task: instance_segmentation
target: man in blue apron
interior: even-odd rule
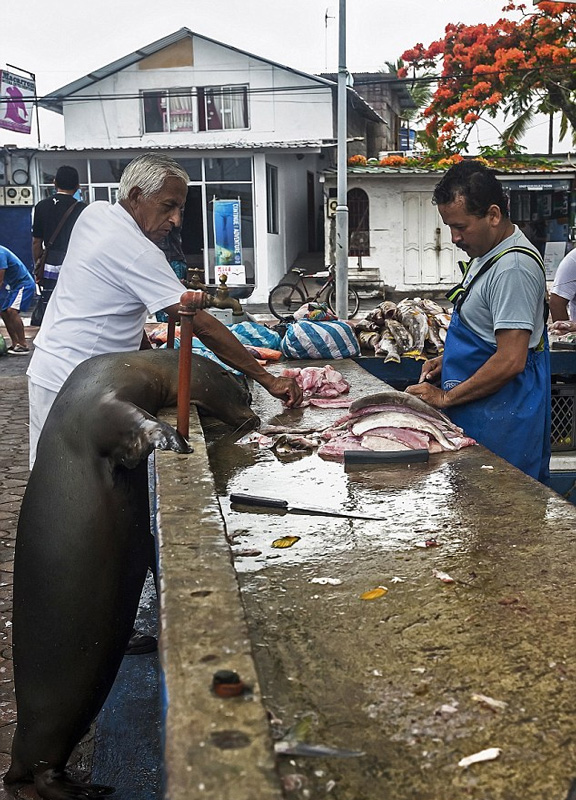
[[[494,172],[477,161],[465,161],[452,167],[436,187],[433,199],[445,224],[449,226],[453,243],[465,251],[472,260],[462,265],[463,279],[447,296],[455,305],[446,339],[444,355],[426,362],[423,366],[419,384],[407,388],[408,392],[445,411],[470,436],[529,475],[543,482],[549,480],[550,438],[550,366],[545,323],[547,313],[545,276],[541,257],[536,249],[509,218],[507,198]],[[433,385],[440,378],[440,387]]]

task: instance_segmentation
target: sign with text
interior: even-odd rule
[[[554,280],[557,269],[565,254],[566,248],[566,242],[562,241],[553,241],[551,242],[546,242],[544,258],[544,263],[547,280]]]
[[[213,209],[215,254],[215,276],[216,282],[222,274],[227,275],[227,285],[240,285],[246,283],[245,267],[242,262],[241,225],[241,210],[240,199],[233,200],[213,200]]]
[[[31,130],[32,109],[36,92],[35,87],[35,81],[30,78],[11,73],[5,70],[0,70],[0,127],[20,133],[30,134]]]

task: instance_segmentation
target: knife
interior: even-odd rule
[[[269,507],[289,513],[302,514],[316,514],[321,515],[356,519],[388,521],[388,518],[364,515],[352,512],[343,511],[341,512],[334,510],[310,506],[305,506],[289,505],[287,500],[237,493],[230,493],[230,500],[231,504],[238,504],[248,506]]]

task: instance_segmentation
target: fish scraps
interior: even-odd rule
[[[450,584],[455,582],[451,576],[445,572],[438,570],[433,570],[433,576],[438,579],[445,583]]]
[[[502,749],[497,747],[492,747],[463,758],[458,762],[458,766],[465,768],[475,763],[478,763],[493,760],[499,757],[502,752]]]
[[[388,589],[382,586],[378,586],[371,590],[366,591],[360,595],[360,599],[368,601],[378,599],[384,596],[388,593]]]
[[[301,537],[297,536],[286,536],[275,540],[272,543],[272,547],[282,549],[292,547],[295,543],[299,541]]]

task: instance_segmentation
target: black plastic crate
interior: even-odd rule
[[[557,451],[572,450],[576,449],[576,384],[553,384],[551,388],[551,451]]]

